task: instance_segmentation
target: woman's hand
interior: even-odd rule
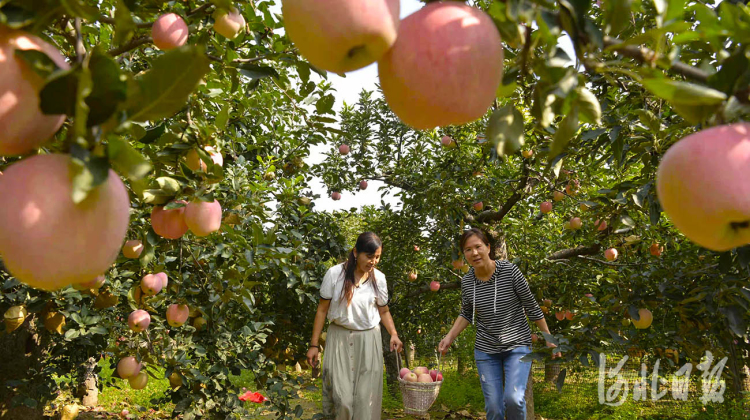
[[[449,335],[446,335],[440,342],[438,346],[438,351],[444,356],[451,345],[453,341],[453,337],[452,339]]]
[[[320,355],[319,348],[317,347],[310,347],[307,353],[307,358],[308,364],[312,367],[316,367],[320,360]]]
[[[562,356],[560,351],[558,351],[552,353],[552,359],[561,358]],[[558,346],[553,343],[547,341],[546,343],[547,347],[551,348],[555,348]]]
[[[397,335],[392,335],[390,341],[390,350],[392,351],[396,350],[399,354],[402,351],[403,347],[403,345],[401,341],[398,337]]]

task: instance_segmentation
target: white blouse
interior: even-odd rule
[[[331,301],[327,316],[329,321],[346,328],[354,330],[366,330],[376,327],[381,320],[378,308],[388,304],[388,295],[386,277],[381,271],[374,269],[375,279],[378,289],[377,294],[370,278],[358,287],[354,287],[352,301],[347,305],[346,297],[342,297],[342,290],[344,283],[343,263],[331,268],[326,272],[320,290],[320,298]]]

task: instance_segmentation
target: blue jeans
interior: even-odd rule
[[[530,347],[522,346],[497,354],[488,354],[475,349],[475,359],[485,400],[485,410],[487,414],[487,420],[504,420],[507,411],[507,420],[525,420],[526,414],[525,394],[532,361],[524,362],[519,360],[525,355],[531,353]],[[503,384],[503,376],[505,376],[505,388]]]

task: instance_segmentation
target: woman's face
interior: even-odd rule
[[[472,235],[465,241],[463,252],[466,259],[470,265],[475,267],[479,265],[484,261],[489,260],[489,256],[490,248],[476,235]]]
[[[369,254],[362,252],[355,252],[356,261],[358,270],[362,272],[368,272],[374,268],[378,263],[381,257],[382,248],[378,248],[373,254]]]

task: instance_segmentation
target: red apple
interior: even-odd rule
[[[430,290],[434,292],[437,292],[440,288],[440,283],[437,281],[431,281],[429,285]]]
[[[455,1],[430,2],[401,21],[396,42],[378,63],[379,78],[384,96],[392,111],[406,124],[418,129],[431,129],[439,126],[462,125],[482,117],[495,100],[496,91],[502,80],[503,68],[503,47],[499,32],[491,17],[480,9]]]
[[[656,174],[657,192],[659,203],[676,228],[692,241],[703,247],[716,251],[725,251],[750,243],[750,184],[746,182],[750,174],[750,124],[741,122],[701,130],[680,140],[669,148],[662,158]]]
[[[82,283],[80,283],[80,286],[85,290],[93,289],[97,289],[97,290],[105,283],[106,279],[104,275],[99,275],[101,276],[98,276],[94,279],[88,282]]]
[[[181,17],[174,13],[169,13],[161,16],[155,21],[152,27],[152,38],[155,45],[162,50],[170,50],[184,45],[187,41],[189,32],[187,24]]]
[[[202,161],[199,155],[195,149],[191,149],[186,156],[186,165],[193,171],[198,171],[199,169],[204,172],[207,171],[207,167],[206,163]],[[210,146],[205,146],[204,149],[207,152],[213,163],[219,166],[223,166],[223,157],[214,147]]]
[[[533,151],[531,150],[526,150],[522,151],[522,156],[527,159],[531,158],[533,155]]]
[[[650,247],[649,250],[650,254],[654,256],[659,256],[662,254],[663,250],[663,246],[661,246],[657,243],[653,243]]]
[[[163,272],[160,272],[154,275],[162,280],[162,289],[166,289],[166,288],[168,284],[168,278],[167,274]]]
[[[570,228],[574,230],[576,230],[581,229],[582,225],[582,222],[580,218],[578,217],[574,217],[570,219]]]
[[[214,19],[214,31],[229,39],[234,39],[245,26],[246,23],[244,18],[238,9],[233,7],[230,11],[220,8],[216,9],[212,16]]]
[[[540,211],[545,214],[551,212],[553,207],[551,202],[547,201],[540,203]]]
[[[348,145],[344,144],[343,144],[339,146],[339,153],[342,155],[346,155],[349,153],[350,149]]]
[[[222,216],[222,209],[220,204],[216,199],[211,202],[207,202],[199,200],[193,200],[185,207],[184,216],[185,223],[188,227],[196,236],[203,237],[219,230],[221,226]]]
[[[122,248],[122,252],[124,257],[131,259],[135,259],[139,258],[144,248],[141,240],[128,240]]]
[[[571,312],[566,310],[565,313],[565,318],[570,321],[572,321],[573,320],[575,315]]]
[[[443,380],[443,376],[441,372],[438,372],[434,380],[435,382],[439,382]]]
[[[409,280],[412,281],[413,281],[417,280],[418,274],[415,272],[410,272],[409,276]]]
[[[148,274],[142,278],[141,284],[141,288],[143,292],[146,296],[153,296],[160,292],[163,287],[163,279],[160,277],[153,274]]]
[[[454,140],[449,136],[446,135],[441,138],[441,144],[445,147],[450,147],[454,145],[455,145]]]
[[[389,50],[396,40],[400,22],[399,0],[375,0],[361,1],[339,0],[284,0],[281,5],[286,34],[295,45],[303,57],[316,67],[336,73],[344,73],[362,68],[380,59]]]
[[[48,141],[62,125],[66,115],[45,115],[40,108],[39,94],[46,81],[32,69],[23,58],[15,54],[15,51],[37,51],[44,54],[62,70],[68,70],[70,66],[56,47],[31,34],[21,31],[13,30],[3,25],[0,29],[0,73],[3,77],[0,83],[0,140],[0,156],[17,155],[25,154]]]
[[[607,222],[605,221],[600,221],[598,218],[595,222],[595,226],[596,226],[598,231],[603,231],[607,229]]]
[[[418,381],[418,377],[415,373],[411,372],[405,374],[403,378],[404,381],[411,382],[416,382]]]
[[[368,186],[368,185],[367,181],[363,180],[359,183],[359,186],[360,190],[366,190]]]
[[[604,254],[607,261],[612,261],[616,260],[618,256],[618,252],[617,249],[613,248],[608,248],[610,249],[605,250]]]
[[[418,375],[418,377],[417,382],[424,383],[430,383],[434,381],[429,373],[425,373],[427,374],[422,374]]]
[[[562,194],[564,193],[558,191],[554,191],[553,194],[553,200],[557,202],[558,202],[564,199],[565,198],[565,194]]]
[[[400,373],[400,378],[402,378],[403,379],[408,373],[412,373],[411,372],[408,368],[404,367],[405,368],[401,368]]]
[[[653,320],[653,316],[650,310],[643,308],[638,311],[640,320],[631,319],[633,324],[637,329],[643,329],[647,328],[651,325]]]
[[[131,313],[128,318],[128,324],[131,330],[135,332],[140,332],[146,330],[151,322],[151,318],[148,312],[144,310],[139,309],[132,312]]]
[[[425,367],[421,366],[417,367],[412,371],[417,375],[428,374],[429,374],[429,369]]]
[[[136,375],[139,373],[142,367],[142,363],[138,362],[135,357],[129,356],[121,359],[118,363],[117,368],[117,372],[119,376],[123,379],[127,379]]]
[[[559,311],[555,313],[555,318],[559,321],[563,321],[561,320],[565,319],[565,313],[561,311]]]
[[[331,198],[335,201],[340,200],[341,198],[341,193],[337,191],[335,191],[331,194]]]
[[[415,252],[419,252],[420,251],[420,247],[418,245],[414,245],[413,247]]]
[[[129,378],[128,381],[132,389],[139,390],[145,388],[148,382],[148,374],[145,372],[141,372]]]
[[[187,320],[189,316],[189,307],[184,304],[171,304],[167,309],[166,314],[166,318],[169,325],[173,327],[178,327],[184,324]]]
[[[461,259],[457,259],[459,260],[454,260],[452,261],[452,265],[454,269],[459,269],[463,267],[464,265],[464,261]]]
[[[479,201],[480,202],[475,202],[473,205],[474,210],[479,211],[481,211],[483,208],[483,202]]]
[[[155,233],[167,239],[178,239],[184,235],[188,230],[184,215],[185,206],[168,210],[164,210],[164,206],[155,206],[152,211],[151,218],[152,227]],[[183,200],[177,200],[176,203],[181,203],[187,205],[187,202]]]
[[[5,267],[16,279],[34,288],[51,291],[95,278],[109,270],[119,254],[128,230],[130,201],[125,185],[114,171],[108,170],[106,180],[90,192],[80,204],[73,201],[73,188],[70,176],[71,160],[70,155],[54,154],[41,154],[31,156],[10,165],[0,179],[0,253]],[[0,103],[6,99],[6,92],[1,92]],[[0,138],[8,133],[0,131]],[[0,34],[5,30],[0,24]]]
[[[554,302],[550,299],[544,299],[543,301],[543,305],[549,307],[551,307],[553,303]]]

